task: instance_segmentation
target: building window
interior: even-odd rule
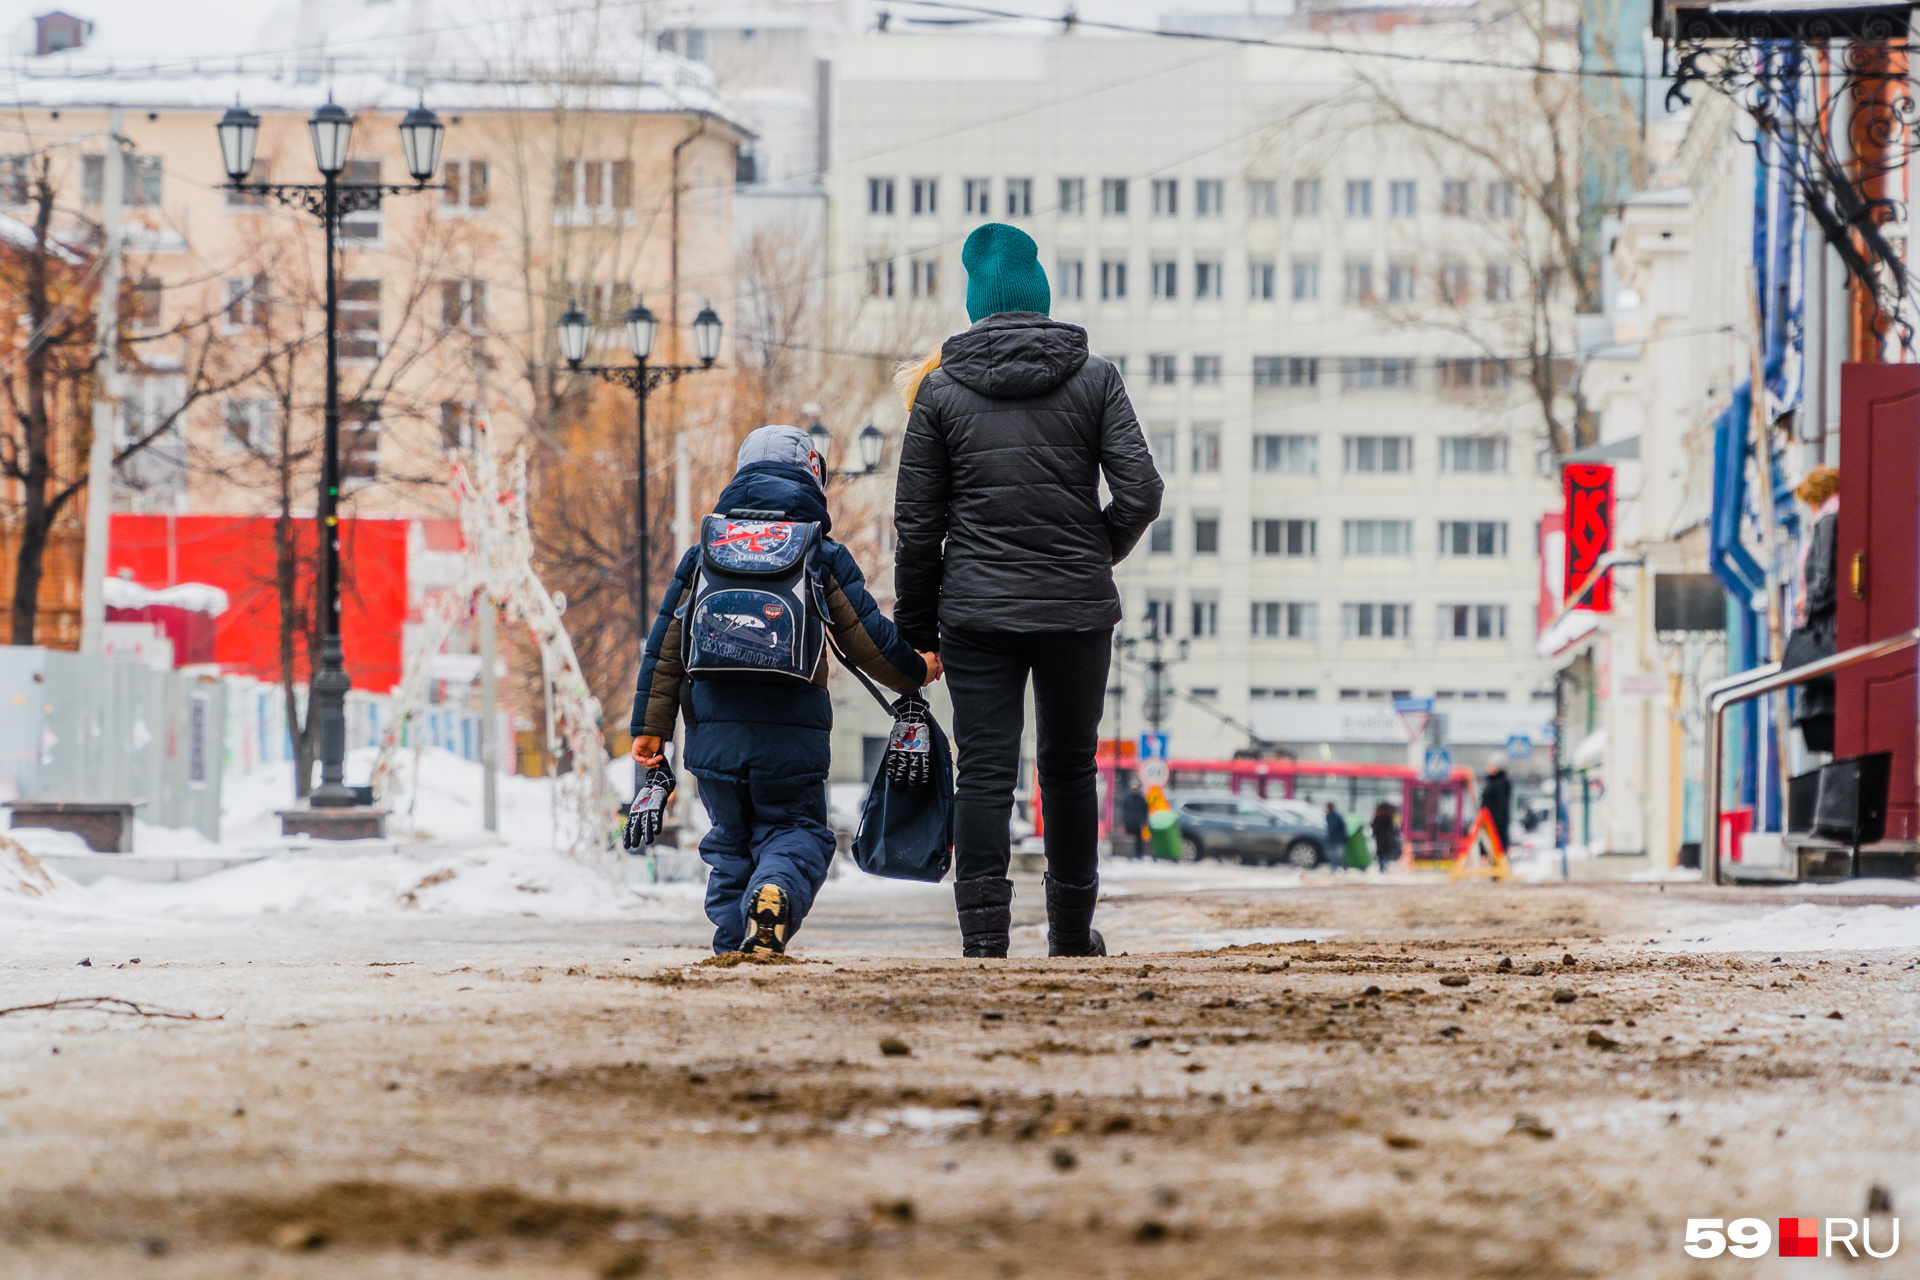
[[[938,180],[933,178],[913,178],[910,183],[910,210],[914,216],[931,216],[937,213]]]
[[[162,203],[164,167],[160,156],[127,155],[125,161],[122,202],[125,207],[157,207]],[[90,206],[102,204],[104,197],[105,155],[82,156],[82,194],[84,203]]]
[[[1193,522],[1193,549],[1195,554],[1217,554],[1219,549],[1219,522],[1217,517],[1196,517]]]
[[[440,431],[442,444],[445,449],[464,449],[472,447],[477,416],[475,406],[469,401],[441,401],[440,406]]]
[[[1343,441],[1344,471],[1351,473],[1399,473],[1412,471],[1412,440],[1410,436],[1346,436]]]
[[[341,217],[339,235],[343,249],[376,247],[381,243],[384,220],[382,208],[358,210]],[[348,160],[340,178],[341,184],[378,185],[382,180],[382,163],[377,160]]]
[[[632,166],[629,160],[576,160],[561,163],[556,177],[555,208],[592,214],[631,209],[632,205]]]
[[[1398,303],[1411,303],[1415,297],[1415,269],[1412,264],[1396,263],[1388,266],[1388,301]]]
[[[1390,202],[1390,216],[1396,218],[1410,218],[1415,216],[1417,210],[1416,199],[1416,183],[1410,180],[1391,181],[1389,190]]]
[[[1222,358],[1217,355],[1194,355],[1192,365],[1193,379],[1195,386],[1218,386],[1221,380],[1222,366]]]
[[[1442,192],[1441,211],[1446,217],[1466,217],[1470,202],[1470,184],[1465,181],[1448,180],[1443,183]]]
[[[892,215],[895,211],[895,181],[891,178],[868,178],[868,211],[870,215]]]
[[[123,288],[120,313],[128,326],[137,331],[153,331],[162,327],[163,284],[157,276],[144,275],[127,282]]]
[[[1217,427],[1197,427],[1193,429],[1190,438],[1190,462],[1192,474],[1217,473],[1220,469],[1221,433]]]
[[[1442,557],[1504,558],[1507,553],[1507,523],[1503,521],[1440,521],[1439,526],[1439,549]]]
[[[1455,260],[1441,263],[1438,274],[1438,282],[1441,299],[1450,306],[1461,306],[1471,300],[1471,289],[1468,265],[1462,262]]]
[[[224,203],[228,209],[264,208],[271,198],[266,193],[237,190],[230,187],[224,189]],[[270,161],[256,154],[245,182],[253,184],[263,184],[269,182],[271,177]],[[20,201],[14,201],[9,193],[6,203],[24,203],[26,189],[23,175]]]
[[[1174,530],[1172,518],[1164,518],[1154,521],[1150,528],[1149,537],[1149,554],[1172,554],[1174,547]]]
[[[1253,437],[1253,469],[1258,472],[1293,474],[1313,474],[1317,469],[1317,436],[1295,434],[1291,435],[1258,435]]]
[[[356,400],[341,406],[341,453],[340,468],[343,479],[350,481],[371,481],[379,476],[381,435],[380,406],[378,402]]]
[[[260,331],[268,326],[271,316],[270,280],[266,275],[227,277],[223,282],[224,310],[224,327],[231,332]]]
[[[1251,701],[1279,700],[1290,700],[1311,702],[1317,700],[1317,690],[1310,688],[1283,688],[1255,687],[1248,690]]]
[[[470,333],[483,332],[486,324],[486,281],[468,278],[441,282],[441,325],[444,330],[458,330]]]
[[[1254,555],[1293,557],[1314,556],[1317,550],[1316,522],[1312,520],[1294,519],[1257,519],[1252,522],[1252,550]]]
[[[1294,301],[1313,301],[1319,299],[1319,265],[1318,261],[1295,259],[1291,265],[1291,296]]]
[[[1223,295],[1223,265],[1217,261],[1196,261],[1194,265],[1194,297],[1198,300],[1219,300]]]
[[[1107,216],[1125,216],[1128,212],[1128,180],[1123,178],[1104,178],[1102,182],[1101,190],[1102,198],[1102,215]]]
[[[1485,297],[1488,302],[1508,302],[1512,300],[1512,270],[1509,264],[1491,263],[1486,266],[1486,282]]]
[[[490,201],[489,168],[487,160],[447,160],[443,167],[445,187],[442,193],[442,208],[476,210],[488,208]]]
[[[910,283],[912,296],[916,298],[930,298],[936,296],[938,281],[938,263],[935,259],[915,258],[910,262]]]
[[[1278,217],[1278,183],[1270,179],[1261,179],[1248,182],[1248,215],[1250,219],[1272,219]]]
[[[1367,638],[1408,639],[1411,605],[1396,603],[1349,603],[1342,605],[1342,637],[1350,639]]]
[[[1292,187],[1292,204],[1293,214],[1296,218],[1317,217],[1321,214],[1321,181],[1317,178],[1295,180]]]
[[[1084,281],[1083,262],[1076,260],[1061,260],[1057,265],[1057,284],[1055,290],[1056,299],[1060,301],[1081,301],[1084,297]]]
[[[1149,597],[1146,602],[1145,618],[1146,634],[1150,637],[1170,637],[1174,635],[1174,607],[1172,599],[1161,597]]]
[[[971,216],[991,216],[991,180],[987,178],[970,178],[962,180],[964,213]]]
[[[1195,599],[1190,602],[1190,636],[1196,639],[1208,639],[1218,637],[1218,600],[1207,600]],[[1196,695],[1201,692],[1195,689]]]
[[[1127,377],[1127,356],[1121,355],[1107,357],[1109,362],[1123,380]]]
[[[1317,609],[1315,604],[1308,602],[1257,602],[1252,602],[1252,637],[1270,639],[1313,639],[1317,628]]]
[[[1248,274],[1248,296],[1251,301],[1272,301],[1275,295],[1276,265],[1270,262],[1262,263],[1249,263]]]
[[[1386,357],[1343,357],[1341,361],[1341,382],[1343,390],[1390,389],[1406,389],[1412,386],[1415,363],[1412,358]]]
[[[16,154],[0,156],[0,203],[9,206],[20,206],[29,202],[32,180],[32,164],[34,157],[30,155]],[[259,203],[258,197],[248,197],[249,203]],[[255,171],[261,170],[261,162],[256,158]],[[233,193],[229,192],[228,204],[233,203]],[[256,180],[250,172],[248,180]]]
[[[1506,605],[1482,605],[1443,605],[1439,607],[1438,636],[1444,640],[1502,639],[1506,637]]]
[[[1463,437],[1443,437],[1440,441],[1441,472],[1445,473],[1464,474],[1504,474],[1507,468],[1507,439],[1501,436],[1485,437],[1467,436]]]
[[[1517,205],[1515,184],[1510,181],[1495,181],[1489,183],[1487,189],[1487,209],[1489,217],[1495,219],[1509,219],[1515,215]]]
[[[1394,557],[1410,555],[1411,550],[1411,522],[1404,520],[1348,520],[1343,522],[1343,555],[1355,557]]]
[[[1194,184],[1195,217],[1222,217],[1224,210],[1224,181],[1219,179],[1197,179]]]
[[[223,400],[222,411],[223,430],[221,443],[222,451],[269,455],[278,453],[277,405],[273,399],[262,397],[230,397]]]
[[[1178,215],[1178,179],[1153,179],[1152,186],[1153,212],[1155,216],[1169,217]]]
[[[1085,215],[1085,180],[1081,178],[1063,178],[1058,181],[1059,211],[1062,216],[1080,217]]]
[[[1013,219],[1032,215],[1032,180],[1028,178],[1011,178],[1006,180],[1006,216]]]
[[[871,261],[868,265],[869,296],[891,298],[895,296],[895,265],[892,259]]]
[[[1177,263],[1172,261],[1159,261],[1152,263],[1152,298],[1160,300],[1171,300],[1177,298]]]
[[[375,279],[343,280],[339,287],[338,308],[339,330],[339,357],[345,360],[377,360],[381,354],[381,280]]]
[[[1171,354],[1150,354],[1149,359],[1149,385],[1174,385],[1177,380],[1176,357]]]
[[[1372,214],[1372,180],[1348,180],[1345,187],[1346,195],[1345,214],[1348,219],[1361,219],[1370,218]]]
[[[1177,437],[1176,432],[1171,429],[1148,430],[1146,439],[1157,470],[1164,475],[1172,475],[1175,469],[1175,446]]]
[[[1370,262],[1363,260],[1350,260],[1344,264],[1344,296],[1347,303],[1362,304],[1371,302],[1374,298],[1372,267]]]
[[[1101,299],[1106,300],[1124,300],[1127,296],[1127,265],[1125,261],[1103,261],[1101,265]]]

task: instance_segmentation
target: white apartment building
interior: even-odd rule
[[[1542,470],[1540,412],[1508,364],[1460,332],[1422,321],[1442,290],[1467,302],[1452,318],[1503,308],[1524,284],[1493,223],[1523,215],[1509,188],[1466,165],[1445,169],[1410,140],[1314,116],[1354,91],[1342,58],[1273,48],[1136,39],[883,34],[842,41],[833,101],[827,275],[845,327],[836,344],[913,353],[966,326],[960,245],[978,223],[1008,220],[1033,234],[1051,278],[1054,317],[1088,328],[1094,350],[1119,363],[1168,488],[1161,521],[1119,570],[1131,650],[1116,666],[1104,736],[1129,738],[1149,728],[1142,666],[1157,628],[1169,666],[1163,723],[1176,757],[1225,757],[1257,738],[1308,755],[1403,762],[1409,749],[1388,703],[1396,696],[1434,697],[1460,761],[1473,764],[1517,734],[1539,741],[1551,712],[1533,650],[1539,599],[1538,518],[1560,499]],[[1379,39],[1405,50],[1439,37],[1405,28]],[[884,404],[875,420],[898,430],[900,406]]]

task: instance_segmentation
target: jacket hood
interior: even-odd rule
[[[722,514],[741,508],[781,511],[791,519],[821,523],[823,533],[831,531],[831,520],[824,497],[814,476],[806,469],[789,463],[753,462],[741,467],[716,499],[713,510]]]
[[[1046,393],[1072,377],[1089,357],[1087,333],[1079,327],[1055,321],[1039,313],[1011,312],[992,315],[949,339],[942,345],[941,368],[967,388],[992,399],[1023,399]]]

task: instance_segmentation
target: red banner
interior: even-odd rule
[[[1572,464],[1564,467],[1566,566],[1564,589],[1569,602],[1591,577],[1612,547],[1614,515],[1614,467],[1602,464]],[[1577,606],[1597,613],[1609,613],[1612,607],[1612,575],[1610,567],[1586,592]]]

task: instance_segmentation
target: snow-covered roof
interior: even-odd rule
[[[32,225],[4,213],[0,213],[0,242],[25,250],[33,250],[37,242],[37,235]],[[82,265],[87,259],[60,242],[50,239],[49,250],[53,256],[70,265]]]
[[[127,578],[110,577],[103,580],[103,600],[106,607],[120,609],[140,609],[152,606],[166,606],[218,616],[226,611],[230,602],[226,592],[215,586],[198,583],[186,583],[160,589],[147,588]]]
[[[51,11],[46,1],[0,0],[0,25],[10,105],[53,107],[116,104],[132,108],[221,108],[239,100],[254,109],[311,110],[330,96],[353,109],[404,109],[422,98],[438,110],[544,109],[560,102],[577,109],[706,114],[734,124],[709,69],[654,47],[639,7],[536,6],[532,0],[309,0],[265,6],[248,0],[196,0],[190,8],[147,0],[88,0],[75,15],[93,24],[81,47],[36,57],[36,19]]]

